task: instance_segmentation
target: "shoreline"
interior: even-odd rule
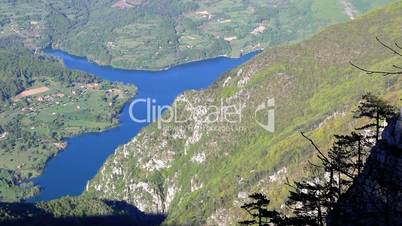
[[[48,156],[44,163],[43,167],[38,173],[38,174],[30,178],[21,181],[21,183],[32,183],[33,189],[38,188],[39,191],[31,196],[23,197],[20,202],[29,203],[35,203],[39,201],[32,200],[42,192],[43,187],[36,183],[35,184],[35,179],[43,175],[45,169],[50,161],[54,158],[61,153],[65,151],[69,144],[68,140],[74,137],[79,136],[85,134],[90,134],[101,133],[106,131],[117,127],[121,125],[121,121],[120,117],[124,109],[129,102],[134,99],[138,92],[137,86],[135,88],[134,93],[125,101],[121,105],[120,107],[116,109],[115,119],[117,119],[117,123],[112,123],[105,127],[100,130],[85,130],[72,134],[67,137],[63,137],[61,141],[64,145],[64,147],[60,148],[56,146],[56,151]]]
[[[134,99],[139,93],[140,88],[141,90],[141,86],[135,85],[134,80],[133,81],[123,82],[121,83],[125,84],[129,84],[134,85],[135,88],[136,86],[136,92],[131,95],[130,96],[124,103],[122,103],[119,113],[115,115],[119,117],[118,123],[113,125],[113,127],[119,127],[119,125],[122,125],[121,117],[122,113],[127,105],[128,104],[130,103],[130,100]],[[212,76],[212,77],[217,77],[218,78],[223,75],[224,72],[232,69],[241,63],[244,62],[254,56],[256,53],[256,51],[245,54],[244,54],[240,57],[239,57],[235,59],[245,58],[244,61],[243,61],[239,63],[235,63],[235,65],[229,66],[232,64],[227,64],[228,69],[224,69],[222,73],[215,72],[211,74],[216,74],[216,76]],[[86,58],[85,57],[75,56],[61,50],[55,49],[48,47],[47,49],[45,48],[43,52],[40,54],[47,55],[52,55],[52,50],[56,52],[63,52],[71,56],[75,57],[79,60],[80,59],[86,60]],[[25,202],[29,202],[33,203],[41,201],[46,200],[46,199],[41,198],[42,194],[47,194],[42,191],[40,192],[34,196],[25,199]],[[112,68],[110,69],[115,69],[119,71],[121,71],[117,73],[122,73],[122,71],[138,72],[142,72],[138,70],[130,70],[114,68],[110,65],[106,66],[102,65],[97,65],[100,67],[97,69],[103,69],[101,68],[107,69]],[[46,187],[47,186],[41,183],[37,183],[37,180],[34,178],[30,180],[34,183],[34,184],[40,188]],[[138,134],[138,130],[134,135],[133,137],[126,138],[123,138],[122,144],[126,143],[128,141]],[[212,59],[201,60],[197,62],[202,62],[206,64],[210,64],[208,60],[212,60],[220,57],[210,58]],[[76,70],[83,71],[85,72],[93,75],[99,77],[99,76],[83,69],[73,69]],[[81,133],[78,135],[87,134],[97,134],[100,132],[98,131],[92,131],[94,132]],[[141,78],[142,77],[137,77],[137,81],[139,78],[147,80],[150,77],[146,74]],[[228,61],[236,58],[224,57],[223,55],[224,61]],[[63,63],[63,59],[61,59],[55,55],[54,54],[53,58],[59,60]],[[74,139],[75,135],[67,138],[67,142],[69,143],[71,141],[68,139]],[[188,79],[188,84],[192,87],[194,84],[191,83],[192,79]],[[48,161],[52,161],[52,158],[49,158],[49,159],[45,165],[44,169],[46,169],[48,165]],[[118,81],[119,80],[114,81],[110,81],[111,76],[109,79],[102,79],[113,83]],[[205,76],[196,76],[196,78],[203,80]],[[178,93],[181,93],[188,90],[190,88],[181,88],[184,89]],[[200,65],[196,64],[194,64],[189,66],[193,67],[200,67]],[[214,78],[211,82],[208,86],[213,84],[213,81],[216,81],[216,78]],[[159,76],[163,81],[164,79],[164,74]],[[38,176],[35,178],[38,178],[45,174],[43,172]],[[157,98],[158,96],[159,95],[153,94],[151,91],[150,95],[156,95]],[[135,131],[134,127],[126,131],[132,130]],[[97,64],[93,62],[93,61],[87,60],[90,63],[92,63]],[[66,151],[62,150],[56,153],[56,155],[63,151]],[[139,131],[143,129],[142,125],[140,129],[139,127]],[[111,154],[107,153],[106,158]],[[112,151],[116,151],[114,146]],[[152,73],[152,71],[147,71],[148,73]],[[203,86],[198,88],[200,88],[204,87],[205,89],[204,85],[200,85]],[[174,99],[178,96],[175,94]],[[93,178],[93,175],[89,175],[92,176],[88,178]],[[198,70],[198,72],[202,72],[202,70]],[[198,75],[200,75],[203,73],[198,73]],[[208,80],[207,81],[212,78],[206,78]],[[113,141],[116,142],[122,142],[120,141]],[[188,78],[188,75],[184,77]],[[108,129],[106,129],[102,131],[106,131]],[[199,85],[195,85],[195,88],[196,87]],[[125,132],[123,131],[122,131],[118,133]],[[87,178],[86,182],[86,184],[88,180]],[[161,71],[164,72],[165,70]],[[152,75],[151,78],[149,79],[152,79]],[[100,78],[102,78],[101,75]],[[99,168],[96,169],[99,170]],[[192,63],[187,63],[190,64]],[[172,68],[174,67],[173,65]],[[120,77],[115,77],[118,78]]]
[[[209,57],[190,60],[177,63],[165,66],[148,68],[123,67],[116,67],[114,66],[110,63],[103,63],[96,60],[91,59],[84,55],[78,55],[52,45],[52,43],[49,43],[49,44],[39,50],[43,52],[47,49],[59,50],[75,57],[84,59],[89,62],[92,63],[96,64],[103,67],[108,67],[119,70],[132,71],[138,71],[157,72],[161,72],[169,70],[175,67],[193,63],[221,58],[238,59],[245,55],[247,55],[256,52],[258,53],[263,51],[265,48],[263,47],[248,51],[244,52],[240,55],[236,56],[232,56],[227,54],[223,54]]]

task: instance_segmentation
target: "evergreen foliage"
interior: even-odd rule
[[[336,208],[337,202],[353,183],[364,167],[364,162],[367,157],[372,146],[378,143],[380,138],[380,129],[383,128],[379,121],[395,117],[395,108],[379,98],[371,94],[368,94],[363,96],[357,111],[356,117],[367,117],[376,121],[359,128],[357,130],[373,128],[376,130],[375,136],[369,135],[366,136],[353,131],[350,135],[334,135],[335,140],[331,149],[325,153],[308,137],[303,133],[300,134],[312,144],[317,153],[319,164],[311,163],[312,171],[312,176],[292,184],[288,183],[291,189],[286,204],[291,213],[289,216],[283,216],[274,210],[269,212],[274,214],[262,214],[268,208],[269,202],[265,195],[257,193],[249,197],[259,201],[247,203],[241,207],[256,219],[243,221],[249,225],[261,225],[261,216],[265,216],[263,223],[272,223],[269,225],[299,225],[322,226],[326,225],[328,214]],[[375,138],[375,144],[369,141]],[[249,212],[253,210],[257,212]]]
[[[395,109],[393,106],[389,105],[382,100],[375,96],[369,93],[364,95],[358,109],[355,113],[355,118],[362,118],[367,117],[370,121],[369,123],[361,127],[357,128],[357,130],[363,130],[367,129],[374,128],[375,134],[368,138],[374,138],[377,143],[380,137],[380,130],[385,127],[381,123],[385,121],[386,118],[392,118],[395,114]]]
[[[283,216],[281,216],[276,210],[272,211],[268,209],[268,206],[270,202],[265,195],[264,195],[260,193],[255,193],[248,196],[252,200],[252,202],[242,205],[241,208],[245,210],[252,217],[250,218],[252,219],[239,222],[242,225],[254,225],[256,224],[260,226],[267,226],[271,224],[280,224],[280,222],[283,222]]]

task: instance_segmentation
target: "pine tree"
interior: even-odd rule
[[[319,147],[309,138],[303,133],[300,134],[310,142],[317,152],[318,159],[320,160],[318,164],[310,163],[316,170],[313,174],[314,176],[292,184],[287,183],[291,188],[290,194],[286,203],[289,208],[292,212],[292,216],[285,216],[275,211],[268,211],[269,200],[264,195],[256,193],[248,197],[256,201],[241,206],[252,216],[252,219],[240,222],[241,224],[250,225],[300,225],[325,226],[328,213],[332,212],[332,217],[336,217],[340,216],[336,212],[337,202],[362,171],[365,159],[371,146],[369,139],[375,138],[376,143],[379,139],[380,129],[382,128],[381,121],[394,116],[395,109],[380,99],[370,94],[363,95],[363,100],[355,113],[355,118],[369,118],[371,122],[357,129],[361,130],[375,128],[375,135],[366,137],[354,131],[349,135],[335,135],[335,140],[331,149],[326,152],[321,151]]]
[[[350,135],[335,135],[336,141],[334,144],[334,147],[343,148],[345,152],[349,153],[349,158],[348,161],[349,163],[344,166],[348,168],[343,168],[344,174],[352,179],[355,179],[356,174],[360,174],[364,164],[364,159],[368,156],[368,151],[371,147],[371,143],[367,139],[366,137],[353,131]]]
[[[377,143],[379,139],[380,135],[380,131],[383,127],[380,122],[388,118],[392,118],[395,114],[395,108],[379,98],[369,93],[364,95],[360,104],[357,111],[355,111],[355,118],[365,118],[365,117],[370,119],[369,123],[357,129],[358,130],[362,130],[372,128],[375,130],[375,135],[371,138],[375,138],[375,142]]]
[[[354,132],[350,135],[335,135],[335,141],[332,147],[328,152],[328,154],[324,154],[314,142],[314,141],[302,133],[302,136],[308,140],[316,150],[320,163],[316,164],[310,163],[315,169],[323,171],[327,177],[318,176],[314,177],[322,179],[309,179],[301,182],[297,182],[292,186],[293,190],[290,194],[287,204],[293,211],[295,217],[291,218],[293,224],[312,225],[323,225],[327,213],[334,209],[337,201],[340,197],[348,188],[353,181],[355,177],[360,171],[363,164],[363,159],[366,154],[365,149],[365,138],[361,135]]]
[[[260,226],[277,225],[284,225],[285,218],[281,214],[274,210],[272,211],[268,210],[268,206],[270,201],[266,196],[260,193],[255,193],[248,196],[252,201],[241,206],[242,209],[246,210],[248,214],[252,217],[252,219],[238,222],[243,225],[256,225]]]
[[[288,207],[292,210],[294,216],[288,218],[288,223],[291,225],[304,225],[319,226],[323,226],[325,222],[327,197],[326,192],[325,186],[320,183],[322,182],[315,180],[304,180],[300,182],[295,182],[294,185],[287,184],[293,188],[290,194],[286,203]]]
[[[367,143],[362,135],[352,132],[351,135],[335,135],[335,141],[332,148],[329,152],[326,160],[322,159],[324,157],[319,156],[322,160],[322,164],[326,172],[330,174],[330,179],[337,183],[337,197],[339,197],[344,190],[350,185],[356,176],[360,173],[363,166],[363,160],[367,154],[365,147]],[[334,176],[336,175],[336,181]]]

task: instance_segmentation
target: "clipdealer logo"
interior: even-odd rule
[[[255,111],[255,120],[258,125],[262,128],[269,132],[273,133],[275,130],[275,99],[273,98],[269,98],[268,100],[258,105]],[[266,116],[265,120],[261,120],[259,116],[257,115],[262,114]]]
[[[185,106],[179,112],[175,102],[173,106],[167,105],[159,105],[155,99],[149,98],[139,98],[132,101],[129,107],[129,115],[132,121],[136,123],[151,123],[156,122],[160,130],[165,123],[186,123],[192,120],[204,124],[208,124],[219,125],[219,123],[223,124],[240,124],[242,121],[242,110],[245,106],[241,103],[228,105],[222,99],[218,105],[209,104],[211,105],[199,105],[195,106],[188,102],[184,102]],[[260,127],[271,133],[275,131],[275,100],[271,98],[257,106],[254,113],[255,121]],[[145,111],[137,110],[137,116],[134,112],[134,110],[139,108],[145,108]]]

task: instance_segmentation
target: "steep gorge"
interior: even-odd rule
[[[402,80],[399,76],[381,77],[369,76],[351,67],[349,61],[379,69],[391,65],[398,59],[378,45],[374,37],[379,36],[385,41],[393,41],[402,39],[400,30],[402,3],[397,3],[372,12],[351,22],[330,27],[308,40],[297,44],[267,50],[246,64],[226,74],[210,88],[199,92],[187,92],[176,99],[174,107],[177,111],[179,117],[185,117],[192,113],[192,120],[184,123],[165,122],[160,129],[156,122],[145,129],[129,143],[118,148],[114,155],[110,157],[94,179],[90,181],[83,195],[111,199],[124,200],[147,212],[167,212],[166,224],[185,224],[229,225],[234,224],[242,214],[239,206],[251,191],[262,191],[275,199],[271,200],[275,207],[280,207],[287,193],[287,188],[284,184],[285,178],[294,179],[300,178],[304,174],[302,169],[308,160],[314,159],[314,153],[310,146],[298,135],[298,131],[305,131],[324,148],[329,145],[333,134],[341,134],[352,130],[357,122],[352,119],[351,113],[336,114],[340,112],[351,112],[361,95],[369,91],[381,95],[392,103],[396,103],[401,95]],[[210,122],[211,105],[221,110],[228,106],[235,106],[241,113],[241,119],[237,124],[226,121]],[[257,122],[265,122],[267,114],[256,114],[257,107],[273,98],[275,102],[275,132],[271,133],[259,126]]]

